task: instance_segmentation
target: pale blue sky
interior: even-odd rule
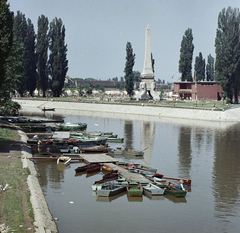
[[[145,31],[148,24],[151,29],[151,48],[153,56],[155,60],[155,80],[159,79],[171,82],[176,81],[179,77],[178,66],[180,51],[180,46],[182,38],[186,29],[191,28],[193,33],[194,54],[193,59],[201,52],[206,60],[209,53],[215,58],[215,50],[214,43],[216,35],[217,23],[218,15],[221,10],[229,6],[239,8],[240,4],[239,0],[126,0],[16,0],[8,0],[11,11],[16,12],[20,10],[26,17],[31,19],[35,27],[35,32],[37,32],[37,23],[38,17],[42,14],[49,18],[50,23],[55,17],[61,18],[66,28],[66,41],[68,48],[67,57],[69,61],[69,69],[67,75],[73,78],[77,77],[82,78],[92,78],[105,80],[111,78],[124,76],[124,72],[126,52],[126,43],[131,42],[134,54],[136,54],[134,70],[142,72],[143,68],[145,48]],[[173,81],[171,77],[174,72],[174,76]]]

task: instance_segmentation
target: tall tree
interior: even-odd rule
[[[48,27],[49,21],[48,23],[48,18],[43,15],[40,15],[42,16],[38,18],[38,23],[37,42],[36,48],[37,60],[37,66],[39,82],[39,88],[41,88],[43,93],[43,97],[46,97],[46,91],[48,87],[48,70],[47,68],[48,52],[49,41],[48,36]]]
[[[203,59],[202,54],[200,51],[199,56],[196,56],[195,61],[195,68],[194,66],[195,70],[196,80],[197,81],[205,80],[205,59]]]
[[[30,95],[33,96],[33,93],[36,88],[37,83],[36,66],[36,42],[35,44],[36,35],[34,29],[34,27],[30,19],[28,19],[27,22],[27,31],[26,44],[27,62],[27,90],[28,90]]]
[[[6,66],[6,61],[10,52],[12,46],[13,40],[13,34],[12,30],[13,26],[13,12],[10,12],[9,9],[9,4],[7,4],[7,0],[2,0],[4,1],[0,1],[0,89],[3,82],[4,82],[6,69],[5,64]]]
[[[20,109],[20,105],[18,103],[11,101],[10,94],[11,89],[12,91],[11,85],[14,81],[7,78],[8,64],[8,58],[11,51],[12,46],[13,42],[13,12],[10,12],[9,8],[9,4],[7,4],[7,0],[1,0],[0,3],[0,110],[2,114],[9,114],[13,113],[19,109]]]
[[[182,75],[181,76],[181,80],[183,81],[187,80],[188,81],[192,81],[192,62],[194,46],[192,42],[193,42],[193,40],[192,29],[188,28],[185,32],[185,33],[182,39],[180,51],[179,70],[179,71]]]
[[[139,71],[133,71],[134,78],[134,82],[141,82],[141,76],[140,78],[141,74]]]
[[[28,62],[27,43],[27,22],[24,14],[23,14],[19,11],[17,11],[17,13],[14,19],[13,31],[15,48],[17,47],[21,47],[22,49],[22,54],[18,57],[21,61],[22,69],[17,71],[21,72],[22,73],[18,73],[18,77],[19,81],[17,84],[16,88],[21,96],[23,96],[23,94],[27,89],[27,76]]]
[[[210,55],[212,54],[209,54],[207,59],[206,72],[207,81],[214,81],[215,75],[214,62],[214,58]]]
[[[219,82],[226,93],[227,97],[232,101],[233,94],[234,94],[236,104],[238,101],[238,97],[240,86],[240,78],[237,74],[238,69],[240,61],[240,54],[239,31],[240,17],[239,13],[239,9],[235,8],[228,7],[226,10],[225,8],[218,14],[218,26],[216,34],[215,43],[216,60],[215,65],[215,69],[216,73],[215,76],[215,80]]]
[[[125,72],[125,77],[124,75],[125,81],[125,88],[129,96],[132,96],[133,92],[134,84],[134,80],[133,68],[135,61],[135,54],[133,54],[133,51],[132,46],[130,42],[127,42],[126,47],[126,60],[124,72]]]
[[[50,42],[49,47],[50,53],[49,62],[49,73],[51,77],[51,81],[50,84],[53,95],[53,96],[58,97],[61,95],[63,86],[64,86],[65,77],[68,70],[67,49],[67,45],[65,43],[65,27],[63,24],[61,19],[59,19],[55,18],[50,24],[49,36]]]

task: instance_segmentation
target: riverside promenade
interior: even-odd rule
[[[160,119],[175,119],[196,120],[218,122],[240,122],[240,108],[238,107],[230,108],[224,111],[218,110],[214,108],[210,109],[186,108],[171,107],[152,106],[143,104],[142,106],[136,105],[127,104],[107,103],[99,103],[91,102],[93,103],[75,102],[66,102],[34,100],[23,100],[13,99],[21,105],[23,111],[42,112],[42,108],[55,108],[55,112],[68,113],[74,114],[81,115],[83,112],[85,115],[92,116],[99,113],[103,116],[107,116],[113,118],[117,118],[121,115],[122,117],[126,116],[134,118],[138,116],[152,117]]]

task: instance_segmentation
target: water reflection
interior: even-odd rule
[[[142,121],[140,124],[140,131],[142,146],[142,150],[144,150],[144,161],[145,165],[150,166],[150,162],[152,151],[155,135],[155,122],[147,121],[149,122]]]
[[[191,155],[192,151],[191,146],[191,134],[192,130],[190,126],[188,127],[180,127],[179,131],[178,144],[178,149],[179,167],[179,176],[182,178],[190,179],[190,173],[192,157]]]
[[[240,226],[240,198],[239,194],[240,186],[240,159],[239,155],[240,147],[240,124],[232,126],[228,124],[207,122],[186,122],[182,125],[180,121],[167,119],[161,120],[135,119],[104,119],[95,117],[73,116],[66,116],[68,121],[79,122],[87,122],[89,131],[94,129],[95,122],[102,131],[111,131],[124,137],[126,147],[138,149],[144,149],[148,147],[143,158],[139,159],[135,157],[125,158],[119,157],[120,161],[145,163],[156,168],[164,174],[171,176],[173,174],[183,178],[192,178],[192,186],[185,198],[178,198],[170,196],[150,197],[144,196],[140,199],[129,200],[127,194],[122,193],[118,196],[104,199],[93,196],[91,186],[96,180],[101,180],[102,172],[87,177],[86,173],[78,173],[76,177],[74,169],[80,164],[71,164],[71,168],[61,171],[57,170],[56,163],[37,164],[37,170],[41,175],[39,181],[54,217],[59,217],[58,226],[61,232],[78,232],[81,226],[81,232],[93,232],[101,226],[100,232],[108,232],[110,228],[115,232],[126,232],[133,227],[145,232],[159,232],[160,226],[162,232],[176,231],[185,232],[237,232]],[[103,219],[112,219],[106,224],[102,224]],[[156,223],[156,216],[165,223]],[[70,205],[70,200],[75,203]],[[110,144],[114,147],[118,144]],[[90,225],[88,219],[92,220]],[[110,202],[107,206],[105,202]],[[174,218],[174,224],[171,223]]]
[[[124,126],[124,137],[125,147],[131,149],[136,149],[134,148],[133,147],[133,141],[134,143],[133,139],[134,141],[133,136],[133,122],[131,121],[125,121]]]
[[[47,191],[48,183],[50,183],[52,188],[60,191],[62,182],[64,182],[64,175],[65,173],[55,168],[57,167],[55,162],[51,162],[51,163],[46,162],[44,163],[38,163],[37,167],[38,173],[39,173],[41,177],[40,176],[39,182],[45,194]],[[69,168],[67,169],[70,169],[70,165]]]
[[[239,155],[240,147],[240,124],[230,128],[224,132],[220,131],[216,133],[215,138],[215,148],[213,169],[212,176],[212,188],[213,194],[215,201],[215,216],[219,218],[220,221],[224,221],[229,222],[232,216],[239,217],[239,201],[240,179],[239,181],[240,173],[240,159]]]
[[[96,196],[97,197],[96,200],[98,202],[110,202],[115,200],[120,197],[127,195],[127,191],[126,191],[119,193],[113,196],[105,197],[101,196],[97,196],[96,192],[93,192],[92,196]]]

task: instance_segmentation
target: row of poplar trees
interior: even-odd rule
[[[196,81],[206,80],[209,81],[214,81],[215,76],[214,59],[211,54],[208,55],[207,60],[207,65],[206,63],[201,52],[199,52],[199,55],[195,57],[194,72],[194,78],[192,75],[192,64],[194,47],[192,29],[188,28],[185,32],[181,42],[180,54],[179,67],[179,71],[182,75],[181,76],[181,81],[191,81],[189,82]]]
[[[30,19],[26,20],[25,15],[18,11],[13,20],[13,45],[9,56],[10,63],[8,71],[15,83],[15,90],[17,90],[21,96],[27,91],[32,96],[36,88],[41,92],[44,98],[48,89],[51,89],[52,95],[56,97],[60,96],[63,88],[66,75],[68,69],[67,50],[67,46],[65,43],[65,27],[61,19],[54,18],[50,24],[49,23],[48,18],[42,15],[38,18],[38,27],[37,34],[35,34],[34,27]]]
[[[218,23],[216,32],[215,45],[215,54],[216,52],[215,65],[214,62],[214,58],[209,54],[208,58],[208,62],[206,66],[206,75],[205,72],[205,58],[204,60],[201,53],[196,57],[195,61],[194,74],[194,79],[192,76],[192,58],[194,49],[192,32],[191,28],[186,30],[181,43],[179,66],[179,71],[182,75],[181,76],[181,81],[198,81],[207,79],[208,80],[215,80],[218,84],[222,86],[224,93],[222,97],[228,99],[228,101],[232,103],[234,98],[235,103],[238,103],[238,97],[240,94],[240,13],[238,8],[233,8],[229,7],[223,9],[218,16]]]

